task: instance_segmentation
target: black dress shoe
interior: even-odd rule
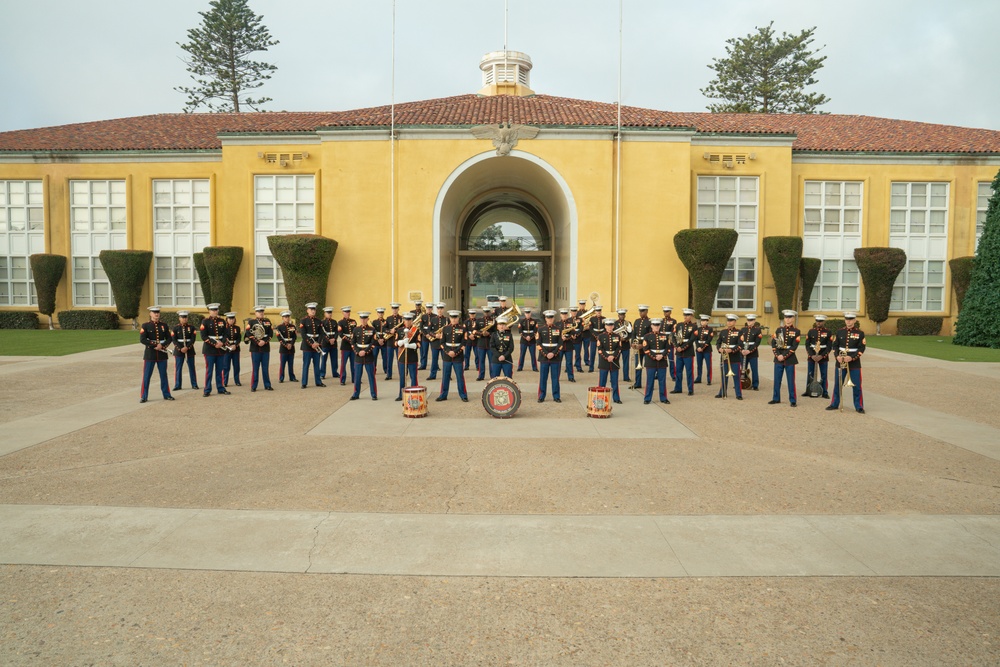
[[[737,396],[736,399],[742,401],[743,399],[743,397],[741,396]]]
[[[708,386],[711,386],[712,384],[711,380],[710,382],[709,380],[707,383]]]
[[[355,401],[353,400],[359,400],[359,396],[355,395],[352,395],[349,400]]]
[[[552,400],[557,403],[561,403],[561,399],[559,398],[555,398]]]
[[[666,404],[670,404],[670,401],[668,400],[664,400],[659,402]]]
[[[172,391],[177,391],[181,390],[181,388],[180,386],[176,386],[172,388]]]
[[[865,414],[865,410],[862,408],[858,409],[856,409],[856,412],[860,414]]]
[[[232,392],[230,392],[228,390],[224,390],[219,392],[219,393],[225,395],[232,395]]]
[[[536,400],[538,403],[542,403],[546,400],[544,398],[540,398]]]
[[[197,385],[192,385],[192,389],[199,389],[199,386]]]
[[[372,399],[373,401],[377,401],[378,399],[378,397],[377,396],[373,396]]]
[[[759,391],[759,388],[757,387],[752,387],[752,390],[755,391]]]
[[[468,402],[469,399],[467,397],[463,397],[460,399],[464,402]]]
[[[148,401],[147,400],[146,398],[141,398],[140,401],[140,403],[144,403]]]
[[[568,381],[572,383],[574,383],[576,382],[575,378],[569,378]]]
[[[714,395],[714,398],[722,398],[722,394],[721,393]]]
[[[797,407],[797,403],[793,402],[791,404],[790,402],[790,407],[794,407],[793,408]]]
[[[265,387],[264,390],[269,391],[273,391],[273,387],[268,386],[270,387]]]
[[[241,386],[243,385],[239,382],[235,382],[235,385],[237,386]]]
[[[643,403],[645,405],[647,405],[651,403],[651,401],[649,400],[644,400]]]
[[[689,391],[687,395],[691,396],[693,395],[693,391]]]
[[[203,397],[208,397],[212,394],[205,392],[203,392]]]
[[[702,380],[700,379],[696,379],[692,382],[695,384],[699,384],[702,383]]]
[[[799,395],[803,397],[809,396],[809,392],[807,391]]]
[[[279,378],[279,383],[284,383],[284,379],[283,378]]]
[[[255,393],[257,390],[255,388],[251,388],[251,393]]]
[[[832,405],[825,408],[827,411],[831,411],[838,410],[839,408],[839,406],[832,406]]]
[[[827,399],[831,398],[830,397],[827,393],[823,393],[825,394],[822,394],[822,398]]]
[[[175,399],[175,398],[171,396],[167,396],[163,398],[165,399],[163,400],[174,401]]]
[[[440,402],[448,400],[446,399],[448,398],[441,396],[440,396],[435,399],[436,402]]]
[[[298,382],[298,379],[294,377],[290,377],[289,381],[292,382]]]
[[[622,404],[622,401],[620,400],[614,400],[614,403],[617,404]]]
[[[778,404],[781,402],[777,400],[772,400],[768,402],[768,405]]]
[[[318,383],[317,382],[315,386],[320,387],[324,387],[328,386],[321,382]]]

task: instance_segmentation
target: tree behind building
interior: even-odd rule
[[[264,103],[271,101],[270,97],[253,98],[247,93],[261,87],[278,67],[269,63],[251,60],[249,56],[258,51],[266,51],[280,42],[272,40],[268,29],[261,24],[262,17],[253,13],[245,0],[211,0],[209,11],[198,13],[203,17],[200,27],[188,30],[188,42],[179,46],[190,55],[186,61],[188,71],[195,82],[194,87],[178,87],[174,89],[189,96],[183,111],[193,112],[203,105],[213,112],[240,112],[243,105],[255,110]]]
[[[716,72],[716,78],[700,91],[707,97],[724,101],[707,105],[710,112],[765,113],[818,113],[817,107],[830,101],[824,94],[805,92],[806,87],[817,83],[816,72],[823,66],[826,56],[816,57],[817,50],[811,49],[815,27],[804,30],[798,35],[783,33],[779,38],[774,34],[772,21],[767,27],[757,27],[757,32],[744,37],[727,39],[726,57],[722,59],[714,58],[709,68]]]

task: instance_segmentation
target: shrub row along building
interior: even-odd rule
[[[204,307],[191,255],[206,246],[242,246],[245,250],[232,305],[243,316],[260,303],[272,314],[286,306],[282,276],[269,251],[267,235],[311,232],[339,241],[328,285],[328,303],[368,308],[418,296],[462,308],[471,305],[469,261],[496,260],[538,262],[541,308],[567,306],[596,291],[605,306],[628,307],[633,317],[637,303],[688,305],[688,275],[672,245],[677,230],[722,226],[739,231],[739,240],[717,294],[717,312],[759,313],[765,324],[776,324],[777,297],[762,246],[764,237],[795,235],[804,238],[804,256],[823,260],[809,306],[811,312],[864,311],[864,292],[852,254],[857,246],[903,247],[909,259],[896,284],[887,332],[900,315],[943,315],[947,332],[956,313],[947,260],[975,253],[992,181],[1000,165],[1000,132],[862,116],[678,113],[630,107],[617,105],[536,94],[529,88],[530,58],[516,51],[483,57],[483,89],[474,94],[349,111],[319,113],[163,114],[0,133],[0,309],[35,310],[28,255],[45,251],[68,257],[67,274],[58,290],[57,309],[113,309],[111,290],[97,258],[101,249],[143,249],[155,252],[142,301],[172,310]],[[526,242],[492,251],[477,243],[484,229],[500,221],[520,228]]]

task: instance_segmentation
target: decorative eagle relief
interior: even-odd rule
[[[525,125],[514,125],[509,122],[506,124],[473,126],[470,131],[477,139],[491,139],[498,156],[508,156],[520,139],[532,139],[539,133],[539,128]]]

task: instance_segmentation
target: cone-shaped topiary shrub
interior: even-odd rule
[[[110,284],[119,316],[124,319],[132,319],[133,329],[138,328],[137,320],[143,287],[147,278],[153,255],[152,251],[140,250],[102,250],[99,255],[99,259]]]
[[[202,290],[203,297],[206,304],[216,302],[212,297],[211,282],[205,264],[203,252],[193,253],[193,260],[198,277]]]
[[[689,229],[679,231],[674,237],[674,244],[678,256],[689,272],[693,290],[692,307],[699,313],[711,314],[714,306],[717,290],[726,266],[740,236],[734,229],[711,229]]]
[[[962,308],[965,296],[971,282],[971,277],[975,262],[975,256],[962,257],[954,258],[949,261],[949,265],[951,272],[952,284],[956,297],[957,310],[960,312]]]
[[[233,292],[237,275],[243,256],[244,248],[236,246],[220,246],[218,247],[206,247],[203,252],[204,264],[210,280],[212,301],[220,303],[220,313],[232,310]]]
[[[854,255],[865,290],[866,313],[869,319],[876,323],[876,334],[880,329],[880,324],[888,319],[893,287],[896,279],[906,263],[906,254],[902,249],[886,247],[855,248]]]
[[[50,330],[54,329],[52,316],[55,312],[57,288],[65,271],[66,257],[61,255],[40,253],[31,255],[29,259],[37,296],[39,312],[48,316]]]
[[[1000,171],[992,183],[993,194],[988,202],[984,229],[978,244],[970,282],[961,307],[956,324],[956,334],[953,340],[955,344],[967,346],[1000,348],[1000,338],[997,334],[1000,329]]]
[[[800,262],[799,272],[801,287],[801,310],[806,311],[810,310],[810,304],[811,294],[820,271],[822,263],[820,259],[803,257]]]
[[[793,309],[795,289],[797,283],[802,255],[803,241],[801,237],[793,236],[774,236],[763,238],[763,249],[769,264],[776,289],[779,312],[788,309]]]
[[[298,320],[305,316],[305,303],[314,301],[322,305],[326,302],[327,287],[331,266],[338,247],[337,241],[322,236],[311,234],[267,236],[270,251],[283,272],[287,301],[295,319]]]

